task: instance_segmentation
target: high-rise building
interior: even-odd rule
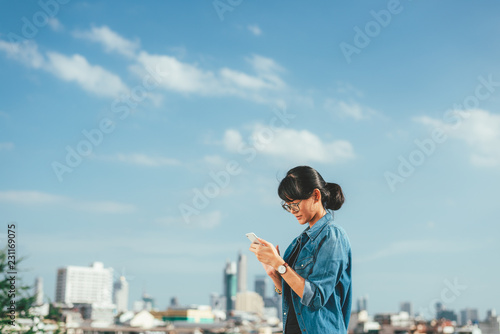
[[[227,261],[226,266],[224,272],[224,294],[226,298],[226,312],[229,312],[235,309],[235,305],[237,289],[237,276],[236,263]]]
[[[57,273],[56,296],[55,301],[67,304],[82,303],[86,303],[90,304],[95,303],[106,305],[112,305],[113,277],[113,268],[104,268],[102,262],[94,262],[91,267],[70,266],[59,268]]]
[[[473,324],[474,323],[478,323],[479,321],[478,309],[467,308],[460,311],[460,325],[466,325],[469,323]]]
[[[487,320],[492,317],[497,317],[496,310],[494,309],[489,309],[488,311],[487,309],[487,313],[486,320]]]
[[[41,277],[36,277],[35,282],[35,305],[38,306],[43,305],[44,303],[44,299],[43,282],[43,278]]]
[[[134,313],[135,312],[139,312],[143,310],[150,311],[156,311],[155,299],[144,291],[143,290],[142,299],[139,301],[134,301],[133,306]]]
[[[367,311],[367,301],[368,297],[367,296],[363,296],[363,297],[358,298],[357,303],[357,311],[359,312],[363,311]]]
[[[221,311],[225,311],[226,309],[226,297],[217,293],[212,293],[210,296],[210,306],[211,306],[213,310]]]
[[[495,309],[490,309],[492,310],[487,310],[487,316],[485,320],[480,322],[479,325],[482,334],[500,334],[500,318],[496,313]]]
[[[402,302],[400,305],[400,311],[405,312],[406,312],[411,316],[413,316],[413,307],[411,302]]]
[[[246,255],[245,255],[240,252],[238,259],[237,276],[237,284],[238,282],[237,292],[245,292],[247,289],[247,259]]]
[[[120,313],[128,311],[128,305],[129,285],[124,276],[120,276],[118,280],[114,282],[113,297],[113,302],[116,304],[117,312]]]
[[[235,309],[241,311],[253,313],[260,315],[264,314],[263,313],[264,307],[264,303],[263,299],[259,294],[255,292],[248,291],[244,292],[237,293]]]
[[[436,305],[436,319],[446,319],[451,321],[455,321],[459,320],[456,318],[458,318],[455,312],[451,310],[447,310],[445,306],[440,302],[438,302],[434,305]]]
[[[266,281],[267,282],[266,276],[257,276],[255,279],[255,292],[257,292],[264,300],[266,297],[267,285]]]

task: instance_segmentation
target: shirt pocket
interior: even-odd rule
[[[314,262],[314,257],[312,256],[311,256],[301,259],[295,262],[294,269],[301,277],[306,278],[308,277],[312,270]]]

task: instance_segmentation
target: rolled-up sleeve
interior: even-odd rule
[[[319,243],[319,247],[315,262],[311,274],[305,280],[305,284],[303,294],[300,301],[304,305],[309,307],[313,310],[319,309],[325,305],[330,297],[334,292],[336,286],[343,271],[346,266],[346,252],[342,240],[333,232],[327,234]]]

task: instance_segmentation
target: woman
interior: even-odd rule
[[[306,229],[291,243],[281,259],[278,246],[274,247],[270,242],[259,239],[260,244],[253,243],[250,248],[274,282],[276,291],[283,296],[283,322],[284,334],[307,333],[314,334],[347,333],[352,301],[351,265],[351,249],[348,237],[344,230],[333,222],[333,210],[338,210],[344,202],[344,196],[339,185],[332,183],[326,183],[316,170],[308,166],[299,166],[290,170],[278,186],[278,195],[283,201],[282,205],[285,210],[293,214],[301,225],[308,225]]]

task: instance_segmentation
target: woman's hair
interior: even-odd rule
[[[325,182],[321,175],[313,168],[308,166],[298,166],[288,171],[286,176],[280,183],[278,189],[278,194],[280,198],[286,202],[290,202],[295,200],[308,199],[313,193],[314,189],[318,189],[321,193],[324,208],[327,209],[336,210],[340,209],[345,199],[341,188],[338,184]]]

